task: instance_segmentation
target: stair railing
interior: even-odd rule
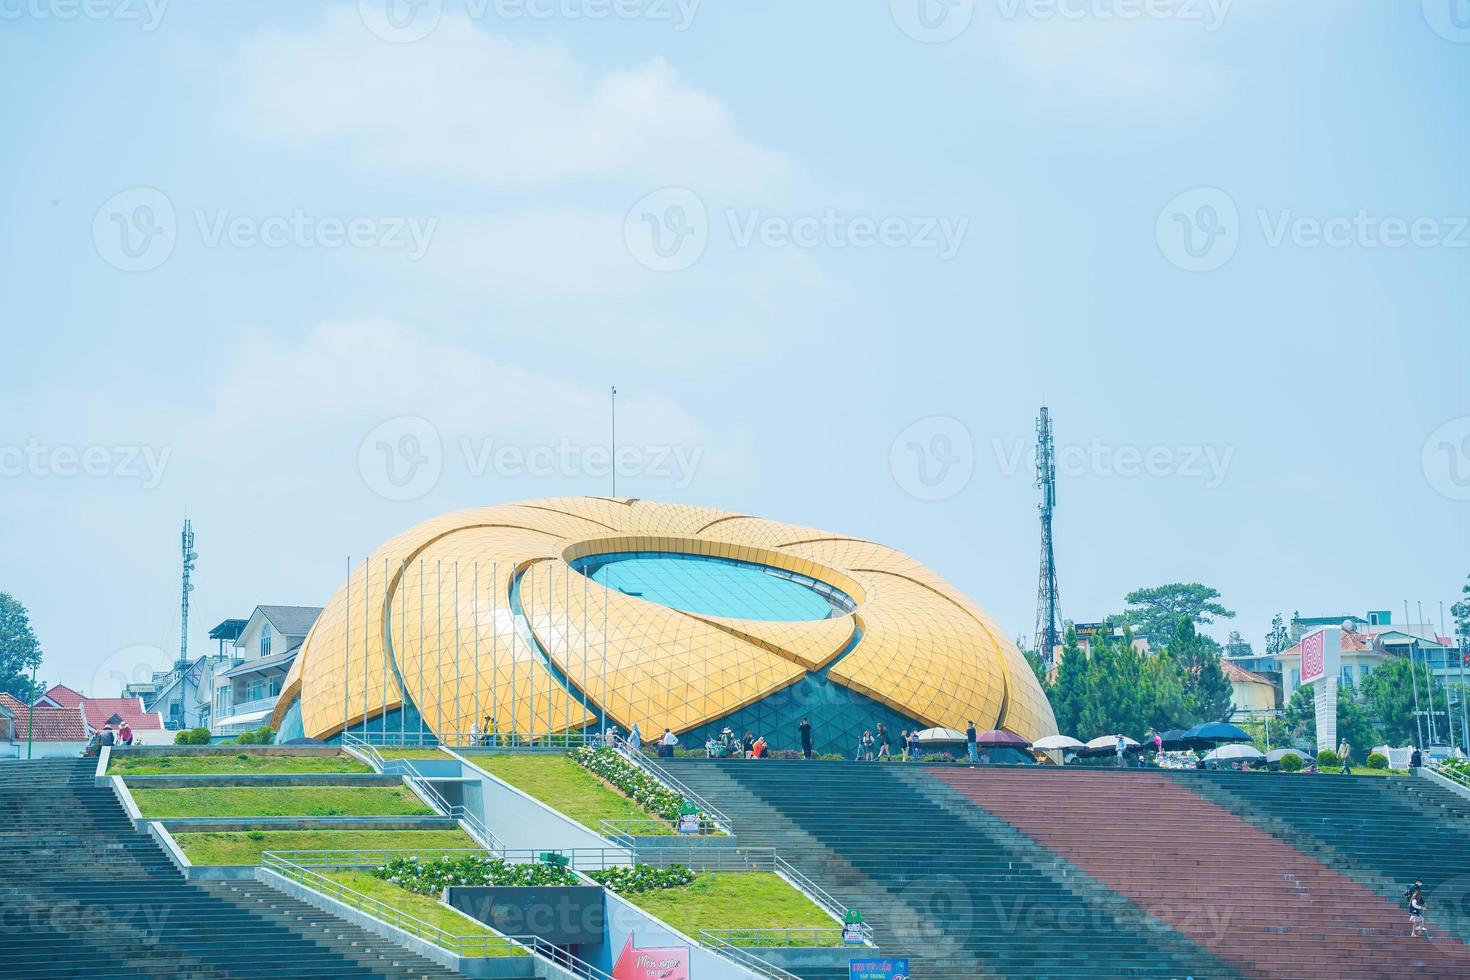
[[[1438,761],[1430,761],[1427,767],[1433,773],[1470,791],[1470,777],[1456,769],[1448,768]]]
[[[373,916],[393,926],[461,956],[511,955],[514,948],[530,952],[523,943],[508,936],[479,936],[457,935],[420,919],[389,904],[361,893],[334,879],[286,860],[276,853],[264,852],[261,856],[261,867],[336,901]]]
[[[799,890],[807,894],[812,900],[840,922],[845,921],[850,909],[784,859],[777,855],[774,859],[775,872]],[[872,927],[864,922],[860,927],[865,944],[871,946],[875,945]]]
[[[726,815],[662,767],[640,752],[633,750],[621,741],[616,747],[616,751],[631,763],[640,767],[653,778],[695,805],[717,828],[728,834],[734,834],[733,825]]]
[[[701,930],[696,937],[702,946],[760,976],[780,980],[801,980],[793,974],[762,959],[748,950],[734,946],[721,938]]]
[[[462,805],[450,804],[418,769],[408,759],[393,759],[395,774],[401,775],[414,791],[443,816],[454,819],[462,824],[467,833],[486,849],[504,852],[505,844],[471,811]],[[343,747],[382,774],[386,771],[389,763],[371,742],[352,734],[344,734],[342,740]]]

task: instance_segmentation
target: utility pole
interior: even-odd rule
[[[33,664],[28,711],[27,750],[27,761],[31,760],[33,756],[32,750],[33,740],[34,709],[37,696],[36,692],[38,669],[38,663]]]
[[[612,489],[611,496],[616,498],[617,454],[616,431],[616,400],[617,390],[615,385],[610,388],[611,449],[610,459],[611,485]]]
[[[194,588],[190,578],[198,556],[194,549],[195,539],[191,521],[185,518],[181,534],[182,570],[181,629],[178,668],[181,673],[187,668],[188,656],[188,626],[190,595]]]

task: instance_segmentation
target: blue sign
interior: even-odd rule
[[[850,959],[850,967],[849,980],[910,980],[909,961],[905,958],[879,958],[877,959]]]

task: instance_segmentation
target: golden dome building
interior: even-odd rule
[[[1056,731],[1054,716],[1025,658],[986,612],[944,579],[905,554],[869,541],[719,510],[630,499],[580,497],[539,500],[460,511],[428,520],[394,537],[354,571],[323,609],[286,679],[273,721],[281,740],[304,736],[329,740],[351,733],[414,740],[424,734],[461,742],[473,735],[576,733],[637,725],[647,738],[671,727],[688,747],[725,728],[763,734],[775,748],[795,748],[799,719],[810,718],[818,751],[852,754],[863,730],[882,722],[894,734],[913,727],[1004,728],[1033,740]]]

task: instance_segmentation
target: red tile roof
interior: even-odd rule
[[[63,685],[57,684],[47,691],[46,695],[63,708],[74,708],[84,700],[84,696],[78,692]]]
[[[1226,676],[1231,682],[1242,683],[1259,683],[1274,687],[1274,682],[1259,674],[1244,669],[1222,658],[1221,665]]]
[[[9,694],[0,694],[0,702],[14,714],[14,737],[17,741],[25,739],[29,731],[31,740],[39,742],[86,742],[90,737],[78,708],[35,707],[33,717],[30,708]]]
[[[133,730],[142,731],[163,729],[163,720],[158,712],[145,712],[141,698],[86,698],[81,703],[88,724],[97,730],[108,724],[117,725],[121,721],[126,721]],[[115,715],[119,722],[112,721]]]

